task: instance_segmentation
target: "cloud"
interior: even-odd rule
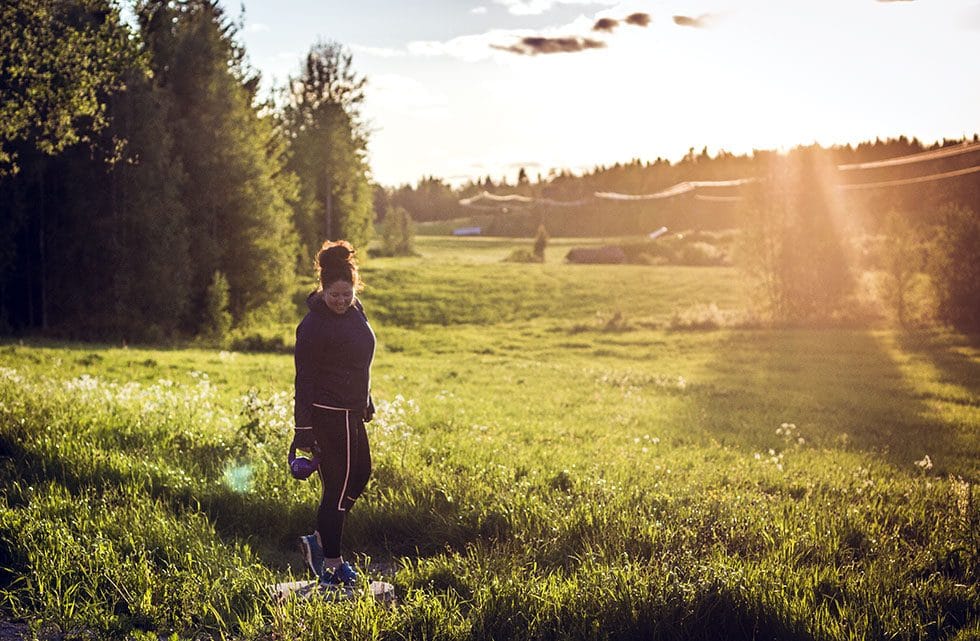
[[[490,45],[495,49],[523,55],[530,55],[579,52],[589,49],[603,48],[607,45],[601,41],[579,37],[555,37],[529,36],[521,39],[518,44],[508,46],[498,45]]]
[[[652,17],[646,13],[638,12],[629,15],[623,20],[628,24],[643,27],[649,26]]]
[[[509,13],[516,15],[540,15],[552,9],[555,5],[566,4],[589,5],[594,5],[598,4],[611,6],[617,4],[619,0],[493,0],[498,4],[502,5],[508,9]]]
[[[707,28],[712,21],[713,17],[711,14],[703,14],[697,17],[693,17],[678,15],[673,15],[673,20],[678,26],[697,28]]]
[[[527,29],[494,29],[481,33],[458,36],[446,41],[411,41],[406,48],[408,55],[426,57],[447,56],[467,62],[479,62],[490,58],[512,54],[523,56],[534,56],[539,54],[572,53],[604,48],[608,45],[596,35],[590,36],[590,30],[595,33],[595,28],[618,28],[625,20],[613,18],[597,18],[593,21],[582,15],[573,22],[563,26],[538,31]],[[630,24],[640,24],[649,19],[648,14],[633,14],[630,18]]]
[[[485,14],[489,11],[488,10],[486,6],[478,6],[471,9],[471,13],[474,14],[481,15]]]
[[[612,33],[619,24],[618,20],[610,18],[601,18],[597,20],[592,28],[593,31],[602,31]]]
[[[425,57],[447,56],[467,62],[477,62],[492,57],[492,43],[506,37],[515,35],[513,31],[503,30],[492,30],[485,33],[459,36],[446,41],[413,41],[408,43],[407,50],[410,55]]]
[[[407,55],[405,51],[397,49],[367,46],[363,45],[354,44],[350,46],[353,51],[371,56],[383,58],[389,58],[402,57]]]

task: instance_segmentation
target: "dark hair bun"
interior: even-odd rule
[[[318,260],[321,269],[335,269],[349,265],[354,252],[352,247],[347,243],[343,242],[324,247],[319,253]]]
[[[342,280],[349,283],[358,291],[362,286],[359,276],[354,247],[346,240],[326,241],[316,255],[316,263],[317,277],[321,284],[321,288],[325,288],[332,283],[338,280]]]

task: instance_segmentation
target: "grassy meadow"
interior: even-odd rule
[[[762,330],[742,322],[748,296],[735,270],[725,267],[568,265],[561,260],[572,241],[552,240],[545,264],[501,263],[522,242],[503,238],[418,238],[419,258],[372,258],[365,267],[365,307],[379,337],[373,383],[378,415],[371,425],[374,478],[347,522],[345,554],[362,568],[395,584],[400,600],[393,608],[366,599],[275,602],[266,586],[305,574],[294,540],[311,529],[319,487],[289,478],[284,455],[291,436],[292,356],[216,349],[6,342],[0,350],[0,620],[24,625],[27,632],[70,637],[290,639],[980,639],[980,523],[975,486],[980,479],[980,348],[976,336],[851,329]]]

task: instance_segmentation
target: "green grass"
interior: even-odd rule
[[[111,346],[7,343],[0,353],[0,617],[57,627],[78,637],[158,635],[179,637],[445,639],[968,639],[980,634],[977,554],[980,529],[974,486],[980,478],[980,353],[974,336],[847,330],[755,330],[677,331],[671,320],[678,312],[713,304],[723,312],[738,312],[746,303],[735,272],[722,268],[502,264],[516,242],[485,239],[420,239],[421,257],[369,261],[364,299],[380,340],[373,373],[379,416],[370,426],[375,468],[372,483],[348,522],[347,553],[397,585],[401,603],[391,610],[369,601],[275,603],[262,586],[302,572],[292,541],[310,528],[318,486],[289,480],[283,461],[290,434],[292,362],[288,355]]]

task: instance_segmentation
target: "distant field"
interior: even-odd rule
[[[447,236],[421,236],[416,239],[416,250],[423,256],[436,261],[467,264],[497,262],[503,261],[516,248],[533,249],[534,238],[509,238],[476,236],[470,237]],[[549,240],[545,255],[546,262],[556,264],[564,262],[568,250],[574,247],[596,246],[614,242],[616,239],[588,238],[554,238]]]
[[[301,570],[292,542],[309,528],[318,488],[287,479],[283,461],[290,430],[292,362],[287,354],[33,343],[0,345],[0,619],[39,622],[83,635],[273,638],[439,639],[972,639],[980,636],[980,526],[974,485],[980,480],[980,360],[977,336],[848,330],[753,330],[725,324],[747,307],[737,272],[724,268],[565,265],[554,241],[545,265],[500,264],[520,240],[421,238],[417,258],[371,259],[365,269],[365,305],[380,339],[373,380],[380,415],[371,425],[375,478],[349,521],[347,555],[396,584],[401,603],[391,610],[368,601],[275,604],[262,587]],[[718,330],[696,330],[695,316],[720,321]]]

